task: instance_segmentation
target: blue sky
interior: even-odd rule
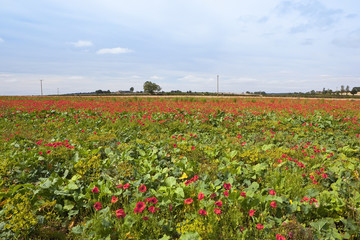
[[[220,74],[220,91],[239,93],[249,91],[284,92],[293,92],[328,89],[339,90],[341,85],[360,86],[360,1],[348,0],[254,0],[250,1],[230,0],[219,1],[207,0],[136,0],[132,1],[112,0],[81,0],[75,1],[49,0],[0,0],[0,95],[40,95],[40,80],[43,80],[44,94],[80,92],[91,92],[99,89],[115,91],[128,89],[132,87],[141,92],[144,81],[151,81],[158,84],[166,91],[175,90],[216,92],[216,76]]]

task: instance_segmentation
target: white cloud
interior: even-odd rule
[[[150,79],[155,80],[161,80],[165,78],[161,77],[155,75],[151,77],[150,78]]]
[[[97,54],[117,54],[128,53],[133,52],[132,50],[127,48],[122,48],[119,47],[115,48],[104,48],[97,51]]]
[[[75,47],[80,47],[78,48],[84,47],[88,47],[93,46],[93,43],[90,41],[84,40],[80,40],[76,42],[73,42],[69,43]]]

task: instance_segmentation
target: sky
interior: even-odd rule
[[[341,86],[360,87],[360,1],[352,0],[254,0],[250,1],[236,0],[215,1],[211,0],[136,0],[132,1],[114,0],[79,0],[75,1],[53,0],[0,0],[0,95],[41,95],[41,79],[44,94],[91,92],[101,89],[113,91],[128,90],[132,87],[137,91],[142,91],[144,82],[149,81],[156,83],[165,91],[174,90],[200,92],[217,92],[217,75],[219,75],[219,92],[236,93],[263,91],[268,93],[320,91],[324,89],[340,90]]]

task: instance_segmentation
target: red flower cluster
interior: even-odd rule
[[[198,180],[199,179],[198,175],[195,175],[194,177],[189,180],[186,181],[185,184],[187,186],[192,183]]]
[[[123,209],[119,209],[117,210],[116,211],[116,217],[120,219],[120,218],[124,218],[126,215],[126,214]]]
[[[135,209],[134,208],[134,213],[142,213],[144,210],[146,206],[145,202],[140,201],[140,202],[137,203]]]

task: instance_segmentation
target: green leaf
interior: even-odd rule
[[[165,180],[165,184],[169,187],[175,186],[176,184],[176,178],[174,177],[169,177]]]
[[[170,240],[171,238],[167,235],[166,234],[161,238],[158,240]]]
[[[70,230],[75,234],[79,234],[78,235],[82,234],[83,230],[83,226],[79,225],[78,225],[74,227]]]
[[[132,216],[129,215],[125,217],[125,221],[124,224],[128,226],[130,228],[134,225],[136,221]]]
[[[68,211],[74,208],[75,204],[74,202],[68,200],[64,200],[64,205],[63,209],[68,210]]]
[[[187,233],[182,234],[179,240],[200,240],[200,234],[199,236],[198,232],[185,232]]]
[[[176,194],[181,197],[184,198],[184,191],[182,187],[178,187],[175,191]]]
[[[52,185],[52,181],[48,179],[45,181],[45,182],[39,185],[40,188],[47,189]]]
[[[79,188],[75,183],[76,182],[70,181],[68,185],[67,184],[67,189],[71,190],[75,190]]]

